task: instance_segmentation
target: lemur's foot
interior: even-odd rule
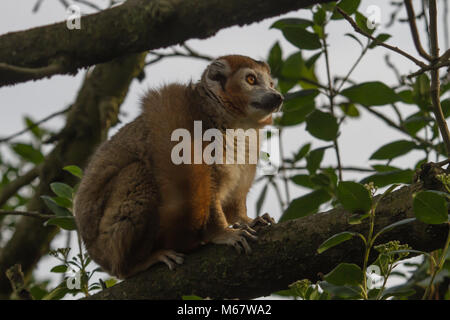
[[[170,270],[173,270],[177,264],[181,265],[184,261],[185,254],[178,253],[172,250],[159,250],[152,255],[153,260],[154,258],[154,263],[158,262],[162,262],[166,264]]]
[[[243,249],[246,254],[251,253],[251,249],[247,241],[247,239],[253,240],[257,240],[257,237],[253,234],[255,230],[251,231],[247,228],[239,228],[235,229],[227,228],[222,231],[212,238],[210,242],[217,244],[223,244],[233,246],[240,254]]]
[[[276,223],[274,219],[267,213],[265,213],[261,216],[259,216],[252,221],[249,225],[250,225],[250,227],[260,226],[264,226],[271,225]]]
[[[233,228],[245,229],[253,234],[256,234],[256,231],[252,228],[256,227],[257,229],[258,227],[271,225],[276,223],[274,219],[270,217],[268,213],[266,213],[261,216],[259,216],[256,218],[252,220],[247,223],[234,223]]]

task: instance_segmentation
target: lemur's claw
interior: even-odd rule
[[[271,225],[276,223],[275,220],[267,213],[265,213],[261,216],[259,216],[252,221],[249,225],[251,227],[264,226]]]

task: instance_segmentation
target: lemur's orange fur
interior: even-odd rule
[[[171,268],[177,263],[183,263],[183,254],[207,242],[232,245],[239,250],[250,251],[247,240],[255,238],[252,227],[257,221],[267,223],[271,218],[252,220],[246,214],[246,196],[254,178],[256,164],[185,164],[175,165],[171,160],[171,150],[179,142],[171,141],[171,134],[175,129],[184,128],[193,133],[194,121],[202,121],[203,129],[250,128],[259,129],[271,122],[271,113],[281,105],[281,95],[274,90],[268,65],[244,56],[233,55],[221,57],[210,64],[198,83],[186,85],[174,84],[166,86],[158,91],[150,91],[143,99],[143,111],[141,115],[124,127],[108,141],[100,146],[90,161],[76,196],[74,211],[78,227],[91,258],[107,271],[120,278],[125,278],[146,269],[153,264],[160,261],[165,263]],[[257,81],[251,85],[246,80],[250,73]],[[238,222],[238,228],[229,228]]]

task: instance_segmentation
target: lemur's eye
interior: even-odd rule
[[[254,75],[250,74],[249,73],[246,77],[246,81],[251,85],[257,84],[256,83],[256,77]]]

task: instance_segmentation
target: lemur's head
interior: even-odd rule
[[[207,90],[215,96],[220,101],[222,106],[228,114],[241,121],[248,122],[249,125],[260,126],[272,123],[272,113],[280,109],[283,101],[282,95],[274,89],[274,83],[270,73],[270,68],[265,62],[257,61],[245,56],[237,55],[227,55],[219,58],[213,61],[205,71],[202,77],[202,81],[205,85]]]

